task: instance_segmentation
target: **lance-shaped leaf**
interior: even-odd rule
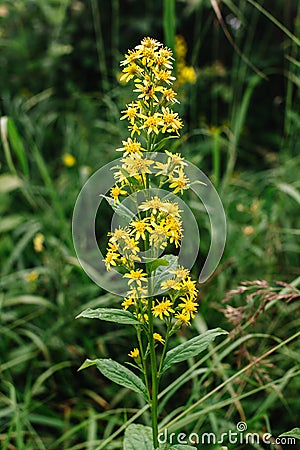
[[[141,323],[135,318],[133,314],[125,310],[121,310],[113,308],[100,308],[94,309],[88,308],[79,314],[76,318],[82,318],[80,317],[98,319],[106,321],[114,322],[120,324],[126,324],[137,325]]]
[[[135,217],[135,214],[128,208],[122,203],[117,203],[115,204],[114,200],[112,198],[101,194],[102,197],[105,198],[110,205],[116,213],[117,214],[121,217],[126,219],[130,221]]]
[[[117,384],[118,384],[142,395],[147,402],[148,400],[147,390],[145,385],[139,377],[130,370],[117,362],[109,358],[110,359],[97,359],[93,360],[87,359],[81,366],[78,371],[94,365],[95,365],[102,374],[109,379]]]
[[[153,450],[153,445],[152,430],[150,427],[138,424],[132,424],[127,427],[125,432],[123,450]]]
[[[227,332],[219,328],[209,330],[204,333],[189,340],[167,352],[161,373],[163,373],[168,369],[174,364],[184,361],[191,357],[195,357],[207,348],[212,341],[218,336],[222,334],[228,334]]]
[[[300,440],[300,428],[295,428],[291,430],[283,433],[279,435],[281,436],[278,437],[291,437]]]

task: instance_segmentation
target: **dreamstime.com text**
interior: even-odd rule
[[[262,434],[254,432],[247,432],[247,424],[244,422],[239,422],[236,426],[236,430],[230,430],[219,435],[212,432],[206,432],[199,434],[194,432],[187,434],[182,432],[178,433],[171,433],[169,434],[167,429],[159,433],[158,438],[159,444],[171,444],[191,445],[199,444],[204,445],[225,444],[246,444],[253,445],[257,444],[282,445],[296,445],[296,439],[292,437],[274,437],[269,433],[264,433]]]

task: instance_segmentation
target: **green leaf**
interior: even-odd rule
[[[114,204],[114,200],[111,198],[107,196],[101,194],[102,197],[106,199],[109,204],[113,209],[119,216],[130,220],[131,221],[135,216],[135,214],[129,209],[121,203]]]
[[[168,369],[174,364],[187,360],[189,358],[196,356],[206,349],[213,340],[218,336],[222,334],[228,334],[227,332],[219,328],[209,330],[204,333],[189,340],[167,352],[165,360],[162,369],[161,373],[163,373]]]
[[[102,374],[109,379],[114,382],[118,384],[142,395],[147,402],[148,400],[147,390],[146,387],[140,378],[127,368],[115,361],[111,359],[101,359],[91,360],[87,359],[78,370],[78,371],[94,365],[95,365]]]
[[[123,450],[153,450],[152,430],[150,427],[138,424],[132,424],[127,427],[125,433]]]
[[[94,309],[88,308],[79,314],[75,319],[83,317],[86,318],[98,319],[106,321],[114,322],[120,324],[127,324],[136,325],[141,323],[135,318],[133,314],[128,311],[111,308],[100,308]]]
[[[15,171],[13,160],[10,147],[12,148],[20,164],[24,174],[27,176],[29,172],[28,163],[24,146],[18,131],[13,121],[10,117],[3,116],[0,120],[1,132],[1,138],[5,153],[8,164],[11,170]]]
[[[163,266],[169,266],[169,263],[167,259],[163,258],[159,258],[152,261],[150,265],[149,263],[149,269],[151,273],[155,271],[158,267]]]
[[[169,136],[167,137],[162,139],[159,143],[155,144],[155,145],[151,151],[153,152],[157,152],[164,147],[164,146],[167,142],[168,140],[173,139],[178,137],[176,136]]]
[[[300,428],[295,428],[291,430],[283,433],[278,437],[292,437],[300,440]]]

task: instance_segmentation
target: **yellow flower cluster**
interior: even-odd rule
[[[132,312],[143,325],[147,326],[150,315],[162,321],[167,325],[169,332],[172,326],[177,327],[184,323],[189,325],[197,310],[197,290],[188,270],[181,267],[169,272],[169,279],[161,283],[160,288],[166,296],[149,299],[149,283],[156,270],[143,263],[161,258],[161,253],[173,248],[180,247],[183,233],[181,216],[178,203],[154,194],[150,196],[149,189],[166,187],[175,194],[181,194],[190,187],[190,181],[184,172],[187,165],[180,153],[173,153],[163,148],[162,143],[173,137],[178,137],[179,131],[183,126],[181,118],[172,110],[172,106],[177,102],[176,93],[172,88],[175,79],[172,75],[173,59],[171,50],[165,47],[155,39],[146,37],[133,50],[129,50],[121,64],[122,70],[121,82],[133,81],[136,99],[127,104],[121,115],[121,120],[127,120],[130,135],[116,151],[122,152],[119,165],[114,167],[115,184],[110,191],[111,202],[116,209],[124,197],[131,195],[133,199],[140,195],[136,214],[129,222],[127,226],[117,228],[108,234],[109,238],[106,256],[104,260],[107,270],[115,268],[121,272],[128,285],[128,291],[122,303],[123,308]],[[164,346],[166,340],[158,333],[153,333],[153,339]],[[140,356],[137,348],[128,355],[137,361]],[[157,150],[164,151],[164,158],[157,158]],[[143,260],[143,252],[146,252],[148,259]],[[140,190],[147,193],[141,198]]]
[[[179,266],[178,268],[170,271],[170,273],[173,277],[161,283],[161,289],[169,292],[167,297],[163,297],[160,299],[154,299],[152,305],[152,312],[154,317],[158,318],[167,324],[171,324],[173,318],[177,319],[175,326],[183,324],[190,325],[190,320],[194,317],[198,307],[196,282],[191,280],[189,270]],[[138,300],[138,290],[131,290],[132,297],[125,298],[122,304],[123,308],[130,311],[143,322],[147,322],[147,302],[143,299]],[[143,277],[147,275],[141,271],[136,270],[124,275],[130,280],[129,283],[140,283],[138,287],[141,287],[141,282],[147,280]]]
[[[180,86],[186,83],[195,84],[197,77],[195,70],[192,66],[187,66],[186,62],[186,58],[187,48],[186,42],[183,36],[177,35],[175,38],[175,51],[177,58],[177,85]]]
[[[122,72],[121,81],[128,81],[133,79],[135,86],[134,92],[138,93],[137,100],[127,104],[121,119],[127,119],[129,122],[129,128],[132,137],[135,133],[139,135],[144,134],[174,133],[178,134],[183,125],[182,121],[174,111],[169,106],[176,101],[176,94],[171,87],[176,78],[172,76],[173,59],[171,50],[165,47],[155,39],[147,37],[142,40],[140,45],[129,51],[121,65],[125,66]]]
[[[159,249],[164,250],[168,244],[173,244],[178,248],[182,237],[182,224],[180,218],[178,204],[170,201],[164,201],[155,196],[143,202],[139,206],[139,217],[133,219],[127,227],[119,227],[110,234],[105,262],[107,270],[111,270],[111,266],[122,266],[131,273],[123,276],[130,279],[130,285],[134,280],[134,286],[141,287],[141,282],[139,277],[135,279],[135,262],[142,262],[138,253],[145,249],[146,240],[152,247],[152,257],[159,253]],[[146,215],[143,218],[141,214]]]

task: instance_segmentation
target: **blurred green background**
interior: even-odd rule
[[[127,360],[128,344],[134,337],[131,329],[95,321],[75,320],[75,316],[87,307],[120,306],[120,299],[102,290],[87,277],[76,259],[71,236],[72,213],[78,193],[89,176],[119,155],[114,151],[127,136],[126,124],[120,121],[120,111],[132,98],[132,88],[121,84],[119,63],[127,50],[137,45],[144,36],[154,37],[173,49],[176,57],[176,87],[180,104],[177,109],[184,121],[184,131],[175,149],[206,173],[213,181],[223,202],[228,222],[227,244],[222,260],[213,277],[200,288],[200,313],[192,328],[183,330],[175,339],[182,341],[208,328],[219,326],[234,331],[227,347],[213,348],[204,363],[206,376],[196,371],[186,384],[176,384],[176,379],[194,366],[195,360],[177,367],[165,381],[165,387],[175,380],[175,386],[161,404],[161,415],[165,423],[238,370],[299,329],[299,286],[300,122],[300,3],[296,0],[179,0],[152,1],[122,0],[1,0],[0,5],[0,84],[1,105],[0,189],[0,449],[35,450],[122,449],[122,425],[144,405],[135,395],[110,383],[92,369],[77,373],[78,368],[86,357],[111,357],[121,362]],[[184,432],[226,431],[241,419],[247,421],[248,429],[257,432],[271,431],[273,437],[299,425],[299,338],[255,366],[202,405],[197,417],[185,422]],[[201,251],[193,272],[196,277],[210,245],[209,224],[200,202],[191,197],[189,203],[198,221],[201,234]],[[109,227],[109,209],[99,222],[99,242],[102,246]],[[237,290],[227,303],[222,302],[231,289]],[[242,289],[236,288],[244,281],[253,281]],[[149,423],[147,412],[138,422]],[[243,444],[229,448],[251,448]],[[254,448],[271,448],[261,443]]]

